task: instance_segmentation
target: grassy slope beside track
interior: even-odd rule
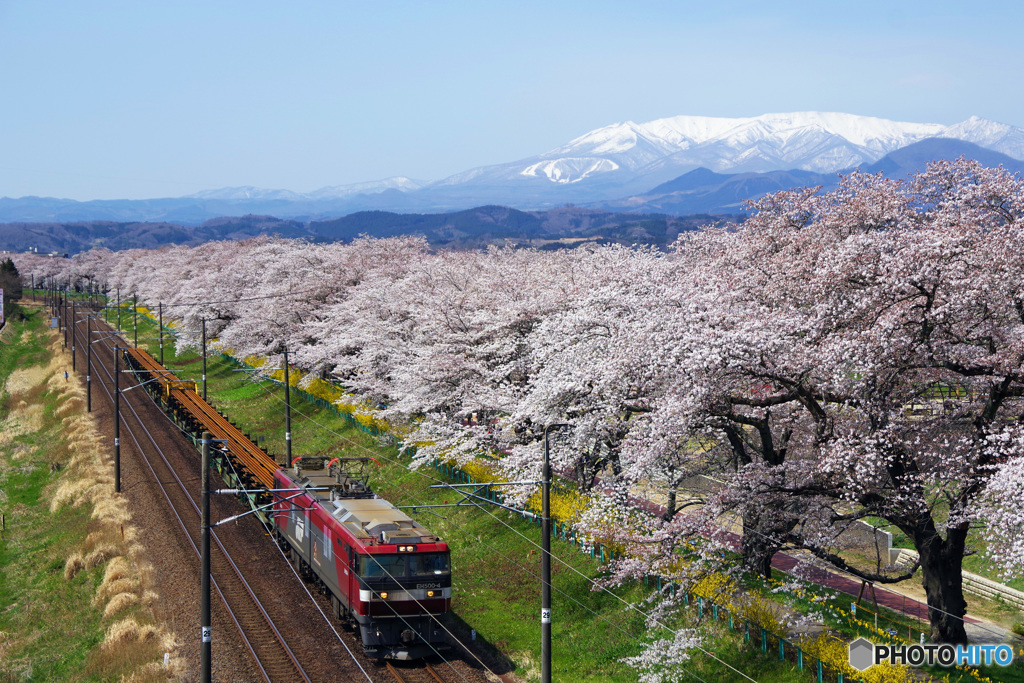
[[[503,672],[513,668],[519,676],[535,680],[540,674],[539,614],[539,528],[495,507],[492,515],[476,509],[449,509],[409,511],[420,521],[451,543],[455,581],[453,630],[466,642],[471,628],[477,632],[476,650],[491,667]],[[569,566],[553,561],[553,679],[567,683],[578,681],[636,681],[637,673],[618,660],[641,652],[638,639],[659,634],[646,634],[641,615],[610,595],[592,591],[588,578],[599,575],[599,564],[566,542],[553,541],[553,554]],[[370,484],[381,495],[398,505],[418,505],[456,502],[456,493],[426,488],[440,475],[433,471],[411,472],[394,447],[383,445],[328,410],[297,400],[293,402],[293,455],[375,456],[383,465],[372,470]],[[232,362],[211,356],[207,370],[209,399],[254,439],[260,438],[272,454],[284,454],[284,389],[272,382],[254,382]],[[792,664],[779,664],[774,658],[742,645],[740,636],[708,628],[706,649],[763,683],[814,679],[809,672],[797,672]],[[165,338],[165,364],[183,378],[201,380],[201,360],[194,352],[175,356],[169,339]],[[692,669],[699,679],[721,682],[745,680],[707,656],[695,652]],[[140,318],[139,342],[157,356],[156,326]],[[621,589],[618,595],[628,602],[642,602],[650,590],[641,585]]]
[[[113,496],[111,470],[91,419],[85,416],[82,386],[70,372],[70,358],[62,353],[59,338],[44,327],[43,313],[37,308],[23,320],[11,321],[0,346],[0,498],[5,525],[0,542],[0,681],[110,681],[125,678],[135,681],[164,681],[180,675],[180,662],[172,656],[170,668],[162,668],[163,652],[175,650],[174,636],[155,623],[150,607],[157,597],[149,591],[146,576],[150,570],[137,543],[123,502]]]

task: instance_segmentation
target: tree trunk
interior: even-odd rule
[[[945,541],[936,532],[918,542],[915,538],[915,545],[920,555],[923,586],[926,592],[931,630],[930,638],[933,643],[966,643],[967,639],[963,617],[966,613],[967,604],[964,597],[962,581],[962,564],[966,531],[949,529]]]
[[[751,514],[746,514],[743,518],[744,533],[741,542],[741,553],[743,565],[749,570],[767,579],[771,579],[771,560],[777,550],[777,545],[769,541],[769,535],[760,528],[760,518]]]
[[[666,505],[665,506],[665,511],[662,516],[663,521],[670,522],[674,517],[676,512],[677,496],[677,487],[674,483],[669,485]]]

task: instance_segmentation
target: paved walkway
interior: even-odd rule
[[[801,561],[789,553],[779,552],[771,559],[773,568],[829,589],[855,597],[861,596],[861,604],[866,608],[873,611],[873,602],[888,609],[917,619],[924,623],[929,621],[927,603],[875,584],[873,597],[870,586],[866,586],[861,595],[862,581],[817,565]],[[966,632],[971,643],[994,644],[1021,640],[1016,634],[994,624],[966,615],[964,619]],[[664,514],[665,508],[650,500],[638,497],[630,496],[631,503],[651,514],[658,516]],[[738,550],[741,539],[739,535],[729,532],[725,532],[729,544]],[[883,629],[885,624],[879,624]]]
[[[861,594],[862,581],[826,568],[801,561],[789,553],[779,552],[771,559],[773,568],[829,589],[855,597],[861,596],[861,605],[873,612],[873,604],[876,600],[878,605],[919,620],[924,624],[930,620],[927,603],[875,584],[873,597],[870,586],[866,586]],[[996,644],[1008,642],[1021,643],[1022,639],[1012,632],[997,625],[965,615],[964,622],[969,641],[980,644]],[[665,514],[665,507],[645,497],[630,495],[628,499],[630,504],[652,515],[660,517]],[[739,549],[741,536],[725,530],[726,542],[735,549]],[[572,478],[570,473],[560,472],[561,476]],[[802,565],[797,573],[797,565]],[[886,624],[878,624],[883,629]]]
[[[875,584],[873,597],[870,586],[865,587],[861,604],[870,609],[873,601],[877,600],[878,605],[889,609],[924,621],[928,621],[928,606],[924,603]],[[862,582],[815,565],[802,564],[798,576],[821,586],[856,597],[861,594]],[[788,554],[780,552],[773,557],[772,567],[792,575],[800,563],[798,559]],[[983,623],[973,617],[965,616],[965,623]]]

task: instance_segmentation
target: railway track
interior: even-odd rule
[[[224,605],[229,619],[237,627],[240,637],[264,680],[270,683],[302,681],[309,683],[310,678],[269,614],[243,575],[239,567],[215,531],[211,536],[211,586]],[[150,398],[122,392],[122,425],[144,461],[194,552],[199,557],[200,511],[195,492],[190,492],[139,414],[137,403]],[[108,339],[96,344],[104,351],[93,354],[93,369],[100,371],[107,380],[97,382],[106,398],[113,404],[113,366],[114,343]],[[71,327],[76,336],[75,346],[79,348],[83,335],[76,324]]]
[[[436,669],[429,664],[424,663],[420,666],[413,668],[407,668],[400,671],[391,663],[387,662],[385,668],[397,683],[448,683],[445,679],[441,677]]]
[[[246,579],[242,568],[230,555],[231,540],[226,543],[214,529],[211,535],[211,583],[261,679],[266,681],[367,680],[373,682],[400,680],[409,683],[479,683],[488,679],[480,669],[464,660],[444,661],[433,666],[425,662],[384,663],[357,654],[359,643],[345,644],[340,633],[330,627],[341,646],[320,639],[300,644],[293,618],[290,627],[277,626],[274,615],[286,615],[294,610],[294,601],[284,608],[276,595],[269,595],[266,588],[254,590]],[[178,437],[169,457],[159,442],[167,444],[168,432],[179,429],[142,389],[126,390],[127,386],[135,386],[134,376],[121,374],[121,418],[122,446],[132,444],[197,558],[199,554],[199,459],[192,443],[183,434]],[[113,340],[97,341],[94,335],[92,388],[113,408]],[[73,324],[79,371],[85,375],[84,328]],[[212,501],[215,511],[220,504],[223,513],[214,512],[214,520],[238,513],[238,504],[227,497]],[[305,591],[311,610],[323,613],[331,608],[318,596]],[[262,583],[267,584],[268,565],[264,564],[249,572],[263,572]],[[310,641],[308,619],[301,627],[305,641]],[[329,664],[324,665],[327,649],[342,651],[331,655]],[[221,528],[229,540],[234,525]],[[101,333],[112,337],[113,330],[106,326]],[[258,680],[250,675],[229,680]],[[116,345],[126,348],[130,343],[121,339]],[[215,662],[219,638],[215,632]],[[271,591],[280,593],[281,583]],[[191,483],[195,490],[190,491],[186,483]],[[93,334],[98,332],[94,321]]]

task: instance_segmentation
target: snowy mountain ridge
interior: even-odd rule
[[[595,174],[623,169],[645,175],[683,172],[702,166],[718,172],[763,172],[786,169],[830,172],[876,161],[889,152],[928,138],[945,137],[969,141],[1016,158],[1024,158],[1024,130],[977,117],[952,125],[903,122],[867,116],[830,112],[793,112],[742,118],[724,118],[682,115],[639,124],[629,121],[598,128],[550,151],[518,163],[520,176],[540,177],[541,170],[550,182],[562,184],[577,182]],[[504,164],[491,169],[513,170]]]
[[[392,177],[381,180],[326,187],[304,193],[285,190],[264,189],[251,186],[229,187],[203,191],[189,195],[188,198],[215,200],[274,200],[289,201],[333,199],[362,194],[376,194],[390,189],[408,192],[424,187],[425,183],[404,177]]]
[[[317,202],[378,197],[383,208],[423,209],[429,207],[445,210],[490,203],[537,208],[561,204],[611,200],[643,192],[697,168],[706,168],[718,173],[760,173],[789,170],[829,173],[875,162],[889,153],[929,138],[948,138],[965,141],[1024,160],[1024,129],[976,117],[952,125],[905,122],[844,113],[807,111],[732,118],[682,115],[640,123],[628,121],[597,128],[545,153],[516,161],[473,168],[431,183],[400,177],[341,186],[331,186],[304,193],[248,187],[226,188],[197,193],[190,198],[205,200],[283,202]],[[400,194],[407,199],[394,204]],[[387,192],[393,200],[384,201]]]

